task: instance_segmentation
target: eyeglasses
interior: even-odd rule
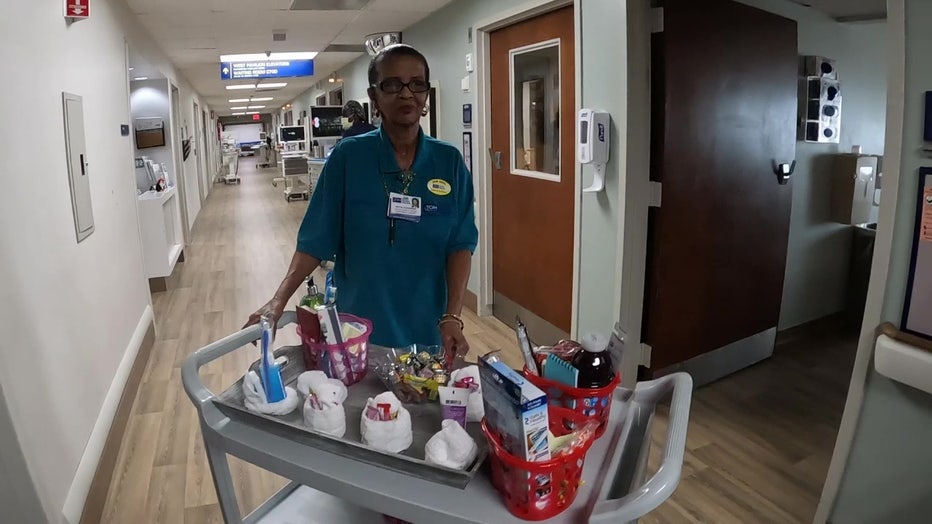
[[[377,84],[374,84],[373,87],[377,87],[382,91],[389,94],[396,94],[401,92],[406,87],[413,93],[423,93],[428,91],[431,87],[430,82],[420,79],[413,79],[406,83],[403,82],[399,79],[394,77],[383,80]]]

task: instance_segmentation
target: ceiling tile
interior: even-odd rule
[[[204,98],[207,103],[219,110],[228,110],[230,93],[242,94],[225,90],[226,83],[219,79],[219,55],[224,54],[275,51],[321,51],[332,43],[360,45],[367,34],[382,31],[402,31],[451,0],[374,0],[362,11],[288,11],[292,0],[125,0],[182,74]],[[276,109],[358,57],[362,53],[321,53],[315,60],[315,76],[286,80],[289,86],[273,93],[261,92],[266,96],[274,96],[275,100],[267,105]],[[286,42],[272,42],[274,32],[284,32],[287,36]]]

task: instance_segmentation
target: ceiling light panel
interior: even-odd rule
[[[220,56],[220,62],[250,62],[254,61],[258,62],[288,60],[310,60],[317,56],[318,52],[274,52],[269,55],[265,53],[237,54],[225,55]]]
[[[236,90],[251,89],[255,89],[257,85],[253,84],[240,84],[238,85],[228,85],[224,87],[228,90]]]

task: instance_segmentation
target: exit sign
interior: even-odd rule
[[[84,19],[89,17],[89,4],[90,0],[63,0],[64,4],[65,17],[73,19]]]
[[[252,120],[255,121],[259,121],[261,118],[262,117],[258,114],[253,114],[252,116]]]

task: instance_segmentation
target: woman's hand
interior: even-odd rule
[[[463,333],[463,329],[458,322],[445,322],[440,324],[439,329],[444,350],[447,357],[448,366],[452,364],[456,357],[465,357],[469,350],[469,345]]]
[[[285,301],[280,300],[276,297],[274,297],[250,316],[247,322],[243,325],[243,329],[259,323],[262,316],[267,316],[270,320],[274,330],[277,330],[277,324],[283,313],[285,305]]]

